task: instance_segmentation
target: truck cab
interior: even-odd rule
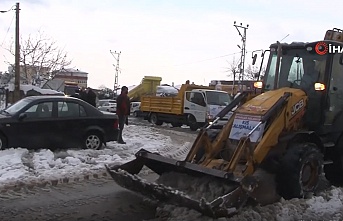
[[[211,122],[218,113],[230,103],[232,99],[227,92],[215,90],[199,89],[194,89],[191,91],[186,91],[185,95],[184,104],[184,113],[194,116],[196,122],[201,123]],[[229,119],[229,114],[224,118]]]

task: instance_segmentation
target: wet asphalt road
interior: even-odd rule
[[[62,184],[55,187],[48,187],[44,189],[36,189],[29,193],[19,192],[12,192],[12,194],[0,194],[0,221],[33,221],[35,220],[54,221],[106,221],[114,220],[117,221],[139,221],[153,218],[155,214],[155,208],[150,204],[144,202],[142,197],[124,189],[115,184],[113,180],[109,178],[98,180],[91,180],[86,182],[71,184]]]

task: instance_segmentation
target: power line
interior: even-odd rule
[[[16,14],[14,13],[11,21],[6,33],[4,37],[3,42],[2,41],[1,48],[3,46],[6,39],[7,35],[8,34],[13,22],[14,18]]]
[[[213,58],[206,59],[192,62],[186,63],[175,65],[173,66],[180,66],[184,65],[197,63],[207,61],[221,58],[225,57],[230,56],[241,53],[242,52],[235,52],[235,53],[224,55]]]

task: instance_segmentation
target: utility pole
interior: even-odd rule
[[[236,21],[234,21],[234,25],[238,32],[241,37],[242,45],[237,45],[241,50],[241,55],[239,67],[239,77],[238,79],[239,91],[242,91],[242,86],[241,84],[244,79],[244,72],[245,68],[244,66],[245,62],[246,46],[246,30],[247,30],[249,26],[247,23],[246,27],[242,25],[242,23],[239,25],[236,24]],[[243,35],[242,32],[240,30],[241,29],[243,29]]]
[[[16,3],[16,10],[15,8],[16,14],[16,19],[15,38],[15,70],[14,95],[14,102],[20,100],[20,52],[19,33],[19,12],[20,8],[19,7],[19,3]]]
[[[115,67],[115,72],[116,70],[115,74],[114,89],[114,97],[116,97],[118,88],[119,87],[118,82],[119,69],[119,59],[121,52],[122,51],[118,52],[114,51],[113,53],[110,49],[110,52],[115,59],[116,59],[117,63],[116,65],[113,64],[114,68]]]

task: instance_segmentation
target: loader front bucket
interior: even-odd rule
[[[145,196],[152,199],[169,204],[190,208],[196,210],[205,215],[213,217],[229,217],[235,215],[238,211],[245,203],[250,195],[249,191],[253,191],[257,185],[255,180],[251,178],[244,181],[244,186],[242,186],[240,181],[234,181],[233,175],[224,171],[207,168],[199,165],[164,157],[158,154],[142,149],[136,153],[136,159],[124,164],[111,167],[106,166],[108,172],[117,184],[127,189]],[[202,177],[206,176],[211,177],[211,180],[219,180],[224,185],[230,184],[230,188],[227,188],[225,193],[208,201],[202,197],[200,198],[195,198],[178,189],[159,183],[152,183],[148,182],[137,175],[144,165],[160,175],[170,172],[173,172],[190,175],[192,177]],[[249,186],[249,188],[243,188],[245,186]]]

